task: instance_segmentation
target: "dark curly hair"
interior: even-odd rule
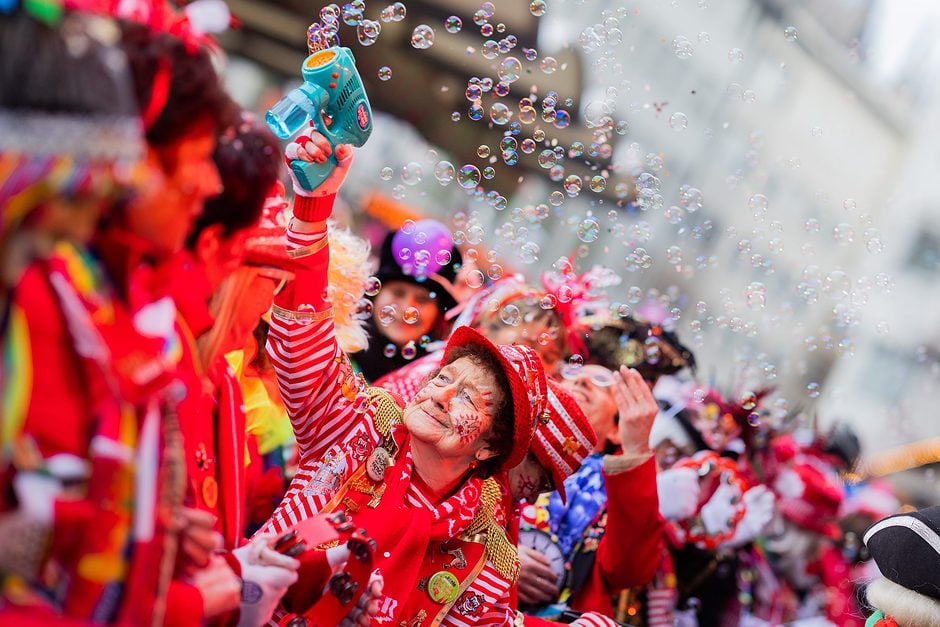
[[[235,105],[227,95],[206,49],[190,46],[178,37],[165,33],[151,31],[145,26],[136,23],[122,22],[122,46],[127,56],[134,83],[135,93],[140,112],[144,114],[154,94],[155,80],[164,67],[168,74],[169,82],[166,99],[159,114],[146,130],[147,142],[156,147],[172,144],[191,133],[194,127],[203,124],[217,125],[228,116]]]
[[[470,359],[475,365],[493,374],[500,392],[498,401],[494,406],[493,417],[490,431],[485,440],[495,455],[479,463],[477,473],[483,477],[489,477],[499,470],[512,449],[515,429],[515,419],[510,385],[502,366],[496,357],[486,351],[473,346],[460,346],[449,352],[447,364],[464,357]]]
[[[265,125],[254,119],[239,114],[219,136],[213,157],[223,185],[223,192],[205,203],[204,211],[195,223],[187,244],[190,248],[194,246],[199,233],[210,225],[219,224],[223,227],[223,237],[229,237],[238,231],[253,225],[259,220],[267,193],[279,178],[281,159],[277,140]]]

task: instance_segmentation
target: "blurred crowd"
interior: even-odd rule
[[[845,425],[826,432],[768,418],[772,389],[724,394],[698,376],[694,355],[677,336],[667,306],[653,299],[624,316],[607,297],[619,284],[613,271],[562,259],[542,276],[482,273],[496,258],[482,246],[457,245],[447,224],[384,210],[386,232],[372,244],[332,216],[355,150],[307,129],[283,148],[263,123],[232,101],[220,82],[221,52],[192,13],[157,2],[18,0],[0,3],[0,308],[3,360],[0,366],[0,625],[430,625],[574,623],[580,625],[940,625],[940,512],[905,510],[887,483],[854,478],[859,441]],[[298,161],[327,169],[322,181],[311,190],[295,177]]]

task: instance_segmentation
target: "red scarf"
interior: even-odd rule
[[[469,478],[456,493],[430,508],[415,503],[415,490],[411,489],[414,467],[410,446],[410,435],[402,426],[395,426],[390,436],[397,446],[394,465],[387,468],[385,475],[385,491],[375,509],[367,505],[373,497],[352,489],[357,480],[366,480],[365,463],[349,478],[331,502],[324,507],[323,512],[345,509],[357,526],[366,529],[369,535],[376,540],[378,548],[375,565],[385,576],[383,595],[397,602],[397,609],[401,610],[409,597],[415,593],[421,566],[431,544],[458,537],[468,528],[479,508],[483,480],[478,477]]]

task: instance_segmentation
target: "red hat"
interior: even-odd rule
[[[580,467],[583,461],[593,450],[597,442],[597,437],[586,416],[574,398],[560,385],[552,380],[548,380],[548,413],[542,415],[536,426],[531,448],[533,453],[541,464],[551,475],[555,487],[563,501],[567,500],[563,482]]]
[[[495,345],[478,332],[468,327],[460,327],[454,330],[445,347],[442,365],[451,363],[454,349],[469,346],[486,352],[498,361],[509,383],[514,417],[513,444],[503,468],[508,469],[517,465],[525,458],[532,440],[534,427],[540,416],[547,411],[548,391],[546,376],[540,359],[533,349],[519,345]]]
[[[829,467],[822,459],[809,455],[799,454],[775,477],[773,487],[778,496],[778,506],[783,516],[799,526],[834,539],[839,539],[841,534],[836,523],[844,494],[843,488],[833,468]]]

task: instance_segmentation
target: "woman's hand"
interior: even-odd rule
[[[307,197],[320,197],[335,194],[342,184],[347,174],[352,161],[353,152],[351,144],[340,144],[335,147],[337,165],[326,179],[314,190],[305,189],[297,179],[290,167],[290,163],[295,160],[300,160],[311,163],[324,164],[333,153],[334,149],[323,135],[310,128],[296,137],[285,149],[285,155],[295,194]]]
[[[191,508],[183,508],[177,514],[176,521],[179,531],[179,544],[178,561],[181,572],[186,576],[193,575],[195,571],[206,567],[215,553],[222,549],[224,542],[222,536],[214,529],[216,521],[215,516],[207,512]]]
[[[526,546],[519,546],[520,572],[518,587],[520,602],[527,605],[537,605],[554,602],[558,597],[560,591],[556,582],[558,577],[550,568],[548,559],[542,553]]]
[[[274,550],[272,546],[277,538],[272,534],[258,534],[249,543],[233,551],[241,566],[242,586],[239,627],[253,627],[265,623],[273,613],[278,603],[291,585],[297,581],[299,561]]]
[[[219,555],[212,555],[205,566],[195,572],[192,578],[192,583],[198,590],[203,601],[203,615],[208,618],[232,611],[239,607],[242,589],[242,581],[232,570],[225,558]]]
[[[649,435],[659,408],[649,388],[637,370],[621,366],[620,371],[614,375],[613,395],[618,408],[619,420],[619,432],[623,454],[629,456],[640,456],[650,453],[649,444]]]
[[[340,622],[340,627],[368,627],[372,623],[372,619],[378,614],[378,604],[383,592],[384,584],[384,579],[376,570],[371,576],[367,587],[367,591],[361,595],[354,609]]]

